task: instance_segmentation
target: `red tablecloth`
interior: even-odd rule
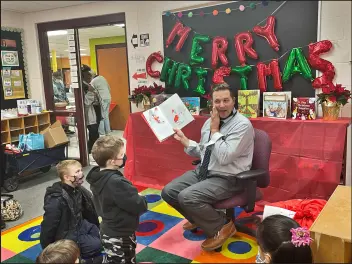
[[[316,198],[328,199],[340,181],[347,128],[351,119],[343,119],[336,121],[308,120],[304,121],[288,119],[284,120],[265,118],[250,119],[254,127],[266,131],[272,140],[272,151],[270,163],[270,174],[271,178],[270,187],[263,189],[265,201],[272,202],[293,199]],[[140,113],[134,113],[129,116],[124,135],[127,141],[127,151],[128,160],[124,171],[126,177],[135,184],[159,189],[175,178],[194,167],[191,163],[194,159],[184,153],[182,145],[172,138],[160,143],[142,117]],[[195,116],[195,121],[188,125],[183,130],[187,137],[199,142],[201,128],[207,118],[202,116]]]

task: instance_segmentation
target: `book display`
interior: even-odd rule
[[[287,118],[288,106],[288,102],[287,95],[284,93],[278,93],[264,92],[263,95],[263,116],[265,117],[276,118],[285,119]]]
[[[257,118],[259,114],[260,90],[239,90],[238,93],[238,112],[249,118]]]
[[[305,120],[312,120],[316,119],[316,99],[314,98],[303,97],[299,97],[297,98],[293,98],[292,105],[292,119]]]
[[[192,115],[199,115],[200,111],[200,98],[198,97],[182,97],[181,99],[185,105]]]

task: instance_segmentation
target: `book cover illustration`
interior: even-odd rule
[[[148,124],[160,142],[164,141],[166,139],[174,134],[173,128],[181,129],[195,119],[193,117],[190,113],[178,95],[174,94],[165,101],[158,106],[152,108],[148,110],[143,112],[144,119]]]
[[[238,111],[242,114],[248,118],[257,118],[259,113],[259,112],[260,90],[239,90],[238,93]]]
[[[293,98],[292,103],[292,119],[305,120],[312,120],[316,119],[316,100],[315,98],[303,97],[299,97],[297,98]]]
[[[268,92],[269,93],[265,92],[263,94],[263,116],[266,117],[276,118],[285,119],[287,118],[288,104],[287,97],[285,93],[281,94]]]
[[[186,107],[192,115],[199,115],[200,111],[200,98],[198,97],[182,97],[181,99],[185,105]]]

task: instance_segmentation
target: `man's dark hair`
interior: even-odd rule
[[[271,256],[271,263],[313,263],[312,253],[311,249],[309,245],[303,245],[296,247],[291,241],[292,237],[292,233],[290,231],[291,228],[297,228],[301,226],[294,220],[288,217],[281,215],[273,215],[266,218],[258,225],[257,232],[257,241],[263,253],[269,253]]]
[[[91,70],[91,68],[87,65],[83,64],[81,68],[81,72],[84,73],[92,71]]]
[[[223,91],[228,90],[230,93],[232,98],[236,97],[235,96],[234,92],[232,90],[228,84],[226,83],[222,83],[220,84],[214,84],[211,88],[211,97],[213,97],[213,93],[216,91]]]

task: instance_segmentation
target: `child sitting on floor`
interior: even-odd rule
[[[43,263],[69,264],[79,263],[80,251],[77,245],[74,241],[65,239],[63,239],[55,242],[47,246],[36,259],[36,264]]]
[[[258,225],[257,234],[257,240],[259,247],[259,251],[257,256],[256,263],[313,263],[312,252],[310,246],[311,240],[309,231],[305,228],[301,228],[299,224],[294,220],[288,217],[281,215],[273,215],[266,218]]]
[[[147,210],[147,203],[144,197],[140,196],[136,188],[123,175],[119,169],[124,167],[127,158],[125,154],[124,145],[123,141],[112,136],[102,136],[94,144],[92,150],[92,155],[99,167],[94,167],[88,174],[87,179],[93,194],[93,201],[98,214],[102,219],[100,227],[102,243],[109,263],[135,263],[136,238],[135,233],[139,224],[139,216]]]

